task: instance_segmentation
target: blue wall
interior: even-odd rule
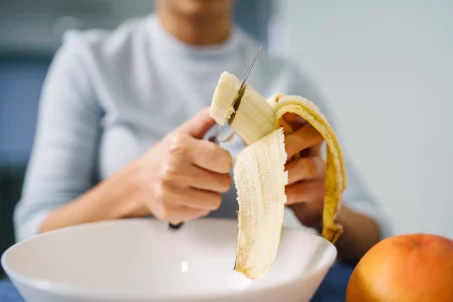
[[[40,92],[42,84],[46,74],[50,59],[40,58],[22,58],[0,57],[0,163],[5,164],[5,163],[18,164],[27,162],[32,145],[35,128]]]

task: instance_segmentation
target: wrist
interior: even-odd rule
[[[129,217],[140,217],[148,215],[150,213],[139,198],[137,176],[137,163],[132,163],[99,184],[84,194],[50,213],[41,226],[39,231],[44,232],[68,226],[99,221],[117,219]]]
[[[136,160],[125,167],[116,174],[105,180],[101,185],[104,188],[99,188],[100,198],[104,197],[104,198],[108,204],[106,207],[108,219],[117,219],[134,217],[147,215],[149,212],[141,195],[139,175],[140,167],[140,161]]]

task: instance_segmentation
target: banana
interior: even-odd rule
[[[238,192],[239,209],[238,214],[238,239],[235,270],[244,273],[249,279],[255,279],[262,275],[271,265],[276,255],[282,229],[284,212],[284,205],[286,201],[285,186],[288,182],[288,176],[284,166],[287,159],[284,144],[284,135],[282,129],[275,130],[240,153],[235,159],[236,163],[234,169],[234,179]]]
[[[238,195],[238,234],[235,270],[242,273],[249,279],[256,279],[264,275],[272,264],[276,256],[283,224],[284,209],[286,201],[285,187],[288,183],[288,175],[284,168],[287,158],[284,142],[284,135],[292,132],[291,127],[284,122],[283,115],[289,112],[299,115],[316,128],[326,141],[327,147],[325,191],[323,214],[323,227],[321,236],[335,243],[343,231],[342,226],[334,222],[341,203],[341,197],[347,184],[343,155],[335,133],[316,105],[303,97],[291,95],[277,95],[267,100],[252,87],[247,84],[239,109],[234,112],[233,103],[242,82],[237,77],[227,72],[222,72],[213,95],[210,111],[212,117],[219,125],[224,125],[234,113],[235,116],[230,126],[246,145],[245,149],[240,152],[235,159],[233,173]]]
[[[240,108],[236,113],[235,117],[230,126],[241,138],[247,146],[262,138],[271,132],[275,130],[276,117],[272,107],[268,105],[266,99],[259,94],[253,87],[247,85],[241,101]],[[241,83],[237,77],[227,72],[223,72],[220,77],[212,99],[212,103],[210,107],[210,114],[217,124],[224,125],[234,112],[233,103],[240,87]]]

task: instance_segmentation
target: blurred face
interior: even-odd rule
[[[191,16],[195,16],[216,14],[227,13],[231,12],[234,5],[235,0],[159,0],[159,5],[176,13],[182,15]]]

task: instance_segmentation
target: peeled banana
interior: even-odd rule
[[[251,279],[257,278],[270,267],[276,254],[280,238],[284,212],[284,205],[286,201],[285,186],[288,182],[288,176],[284,169],[286,158],[284,143],[284,137],[282,129],[278,129],[246,148],[235,159],[236,163],[234,169],[234,181],[237,187],[239,204],[238,219],[238,237],[237,254],[235,270],[242,272]]]
[[[243,95],[239,110],[235,113],[235,117],[230,126],[242,139],[247,146],[259,140],[276,129],[276,116],[272,107],[266,104],[266,99],[262,96],[252,87],[247,85]],[[236,76],[224,71],[221,75],[214,93],[210,110],[211,117],[220,125],[224,125],[234,112],[233,103],[237,93],[241,86],[241,82]]]
[[[335,223],[335,218],[341,202],[341,196],[346,187],[346,176],[342,152],[334,132],[326,119],[315,105],[308,100],[299,96],[277,95],[267,100],[252,87],[247,85],[238,111],[234,112],[233,102],[242,82],[234,75],[224,71],[220,77],[214,93],[210,109],[211,116],[219,125],[224,125],[233,113],[235,117],[230,126],[247,146],[235,157],[234,172],[234,181],[237,189],[239,209],[238,214],[238,234],[235,270],[242,273],[249,279],[256,279],[263,275],[272,264],[276,256],[283,224],[284,209],[286,201],[285,187],[288,183],[288,175],[284,168],[287,158],[284,142],[284,136],[292,131],[282,118],[285,113],[289,112],[297,114],[313,125],[325,139],[327,146],[326,173],[322,236],[334,244],[343,231],[341,225]]]

